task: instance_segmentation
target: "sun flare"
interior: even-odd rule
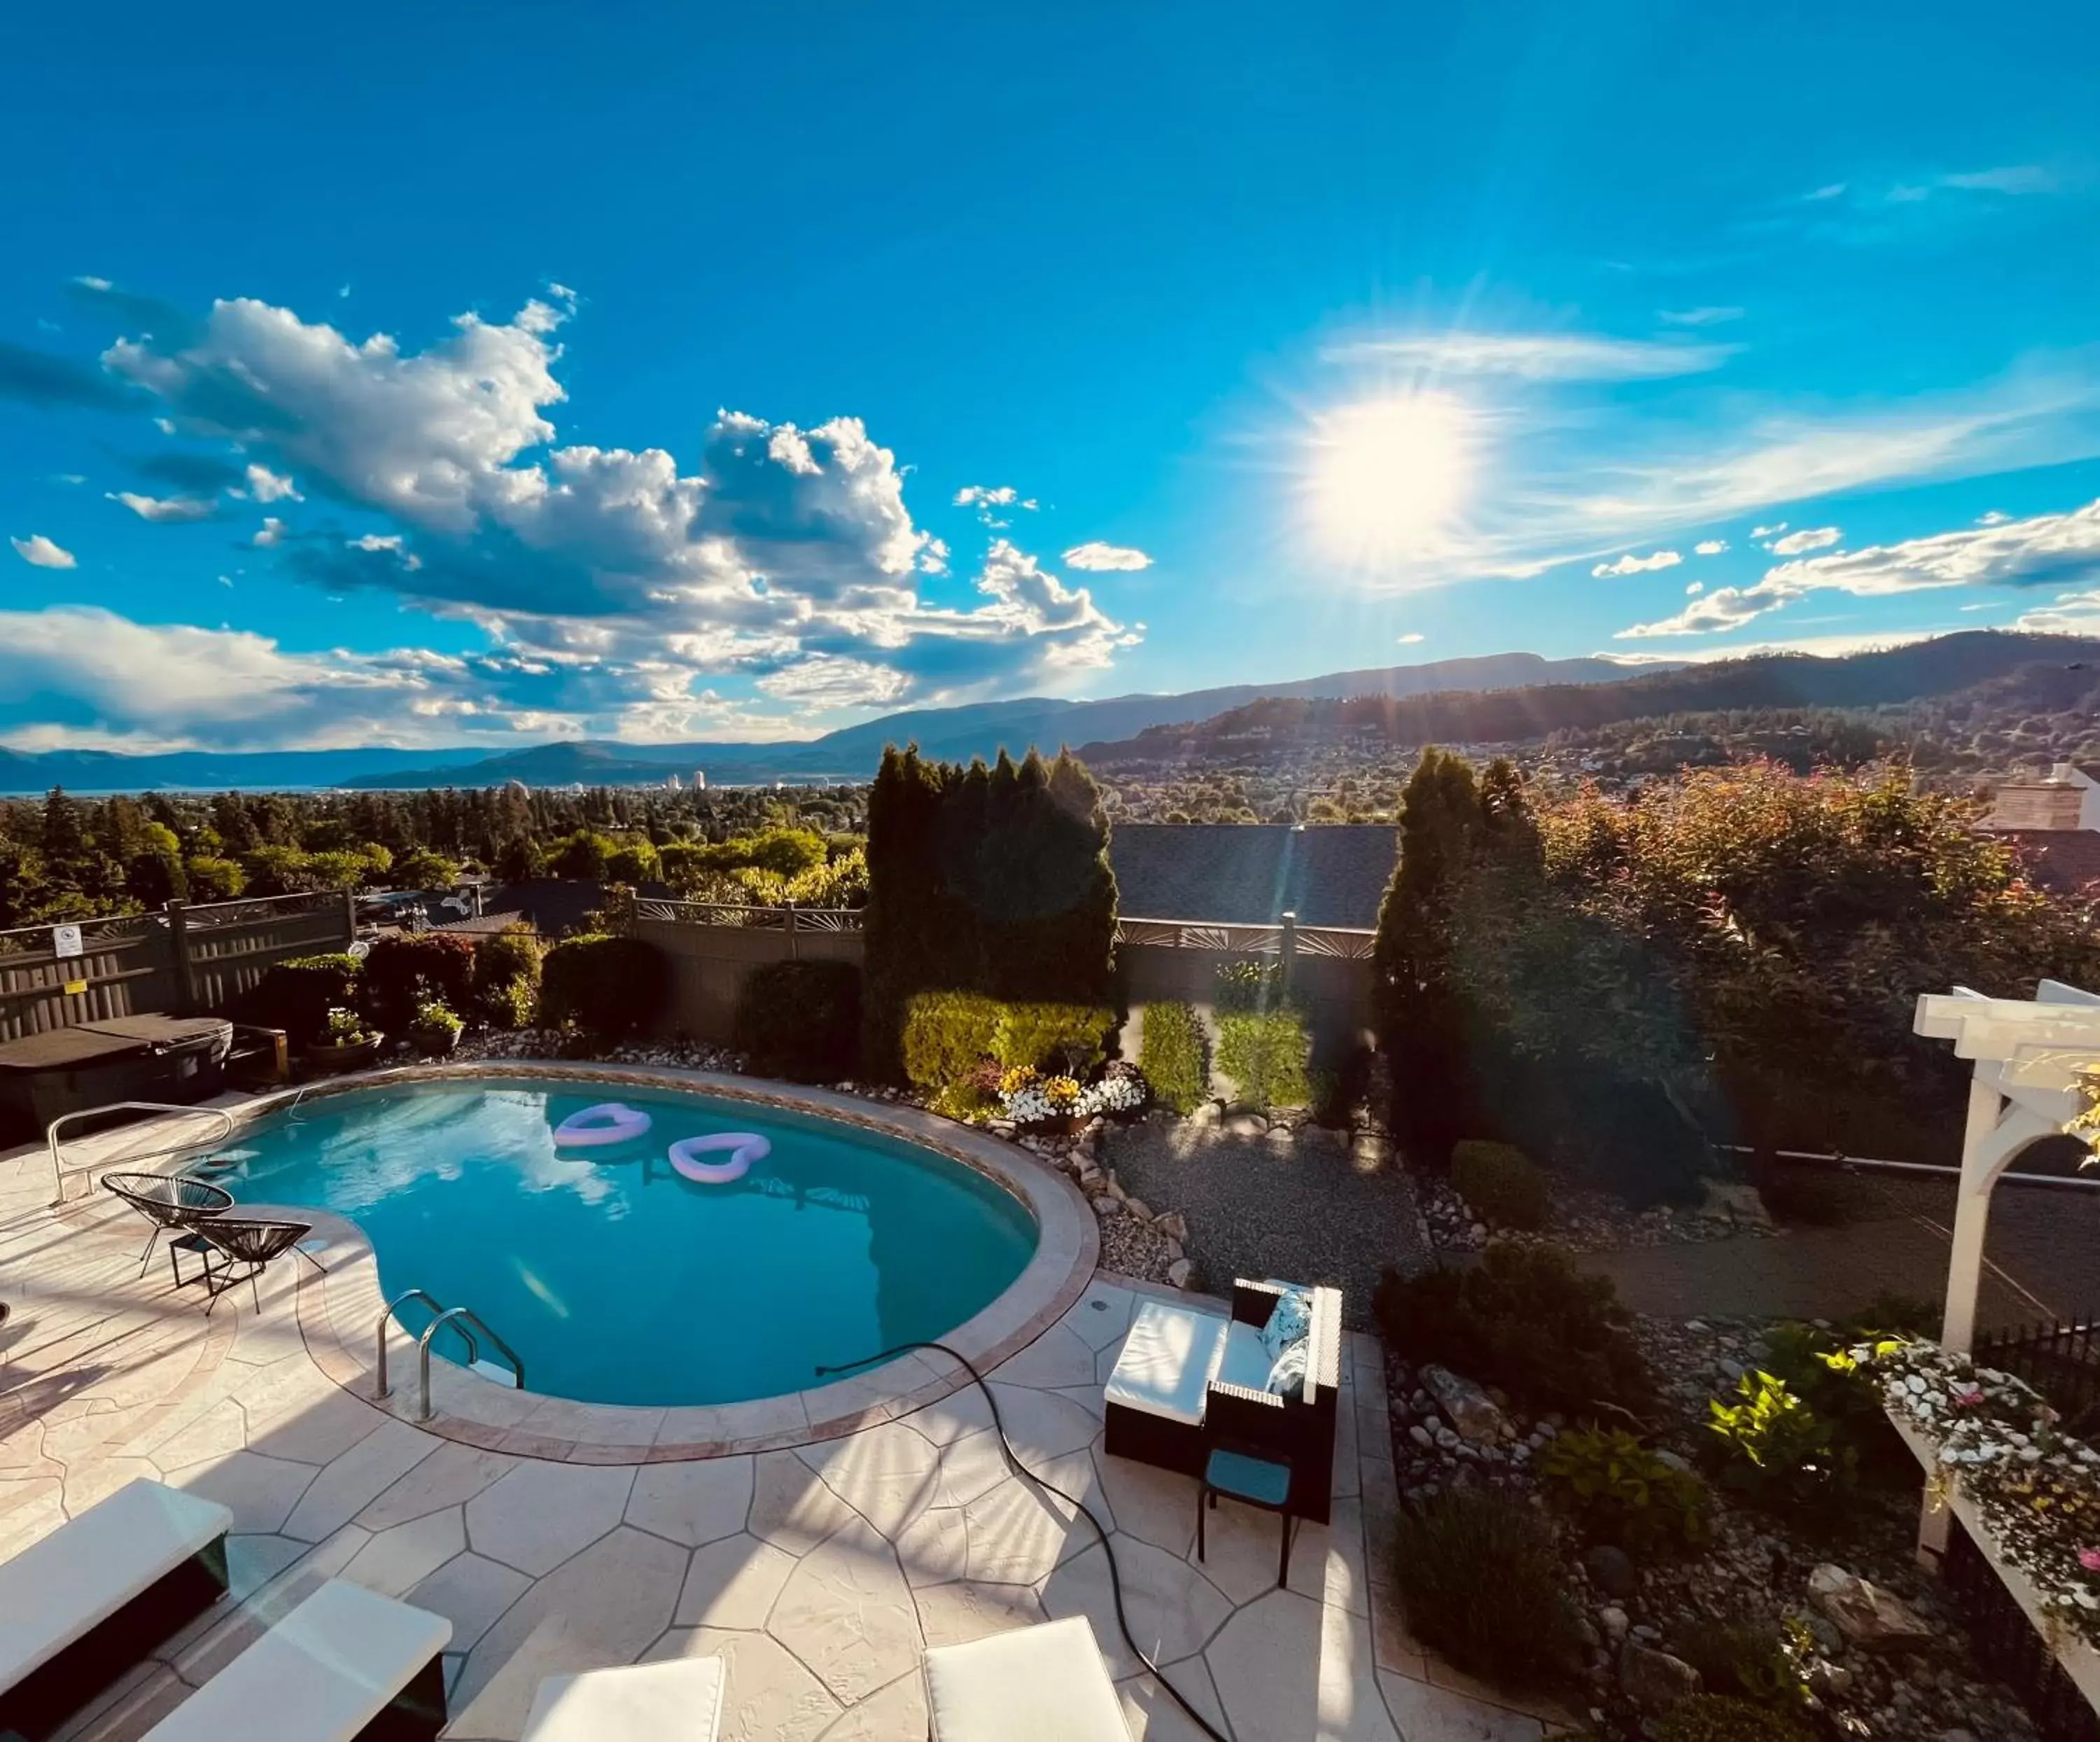
[[[1340,553],[1360,562],[1373,563],[1427,554],[1438,546],[1462,502],[1471,477],[1472,437],[1467,408],[1451,394],[1417,391],[1352,404],[1318,416],[1310,433],[1308,490],[1312,519],[1321,537]]]

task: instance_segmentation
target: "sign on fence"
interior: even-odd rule
[[[77,924],[60,924],[52,926],[52,952],[55,958],[79,957],[84,954],[83,929]]]

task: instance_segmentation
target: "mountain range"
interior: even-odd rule
[[[1497,742],[1542,736],[1557,727],[1677,713],[1759,706],[1866,707],[1949,695],[2036,663],[2100,660],[2100,640],[1975,630],[1886,649],[1831,657],[1777,653],[1707,664],[1627,665],[1598,658],[1551,659],[1520,652],[1184,692],[1076,701],[1039,697],[899,713],[799,742],[642,744],[566,741],[492,754],[483,747],[126,754],[90,751],[0,752],[0,792],[144,790],[156,787],[411,789],[498,785],[514,779],[530,785],[654,785],[703,770],[711,785],[867,780],[887,743],[915,741],[926,754],[951,759],[1070,744],[1105,759],[1167,751],[1180,728],[1220,731],[1257,705],[1277,700],[1363,703],[1396,741]]]
[[[81,791],[138,791],[157,787],[213,789],[336,787],[395,789],[498,785],[514,779],[532,785],[659,785],[673,772],[686,780],[699,768],[712,785],[864,780],[871,776],[885,745],[915,741],[928,754],[957,758],[1130,736],[1160,723],[1198,721],[1267,696],[1414,696],[1447,690],[1488,690],[1542,683],[1583,684],[1623,679],[1639,670],[1598,658],[1548,659],[1525,652],[1164,695],[1132,695],[1088,702],[1037,697],[899,713],[797,742],[646,744],[565,740],[492,754],[485,746],[418,750],[377,749],[224,753],[184,751],[136,755],[95,751],[13,752],[0,748],[0,793],[42,792],[55,785]]]

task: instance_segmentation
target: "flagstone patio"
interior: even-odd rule
[[[725,1735],[744,1742],[922,1738],[921,1651],[1049,1618],[1085,1613],[1109,1659],[1135,1737],[1174,1742],[1200,1735],[1124,1643],[1116,1626],[1104,1549],[1084,1520],[1009,1473],[974,1388],[844,1438],[739,1456],[640,1464],[551,1462],[435,1436],[326,1377],[303,1342],[293,1291],[322,1285],[311,1266],[280,1262],[254,1311],[245,1290],[226,1295],[210,1320],[159,1262],[137,1276],[142,1225],[104,1201],[54,1211],[51,1165],[41,1147],[0,1157],[0,1294],[15,1310],[0,1337],[0,1556],[13,1553],[136,1476],[210,1495],[233,1510],[232,1597],[60,1733],[66,1742],[130,1742],[326,1578],[342,1576],[443,1614],[452,1622],[450,1737],[516,1738],[540,1678],[561,1670],[716,1652],[730,1665]],[[1300,1527],[1286,1591],[1275,1588],[1275,1519],[1222,1502],[1212,1518],[1206,1563],[1194,1561],[1194,1484],[1101,1452],[1101,1390],[1144,1288],[1101,1273],[1060,1320],[991,1375],[1008,1434],[1029,1469],[1083,1499],[1111,1528],[1132,1630],[1174,1683],[1235,1741],[1533,1742],[1543,1727],[1426,1655],[1406,1634],[1372,1551],[1396,1502],[1378,1347],[1359,1334],[1348,1351],[1331,1527]]]

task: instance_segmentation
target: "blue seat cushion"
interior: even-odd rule
[[[1269,1507],[1281,1508],[1288,1498],[1291,1473],[1288,1466],[1220,1448],[1211,1450],[1207,1461],[1204,1480],[1207,1487],[1228,1495]]]

